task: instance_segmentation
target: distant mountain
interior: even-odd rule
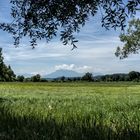
[[[67,77],[80,77],[84,75],[85,74],[74,72],[76,71],[68,70],[58,70],[50,74],[43,76],[45,78],[56,78],[64,76]]]

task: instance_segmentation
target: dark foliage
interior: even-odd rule
[[[83,81],[93,81],[93,78],[92,73],[86,72],[88,73],[84,73],[86,74],[80,79]]]
[[[122,48],[118,47],[117,46],[117,50],[115,54],[115,55],[121,59],[128,57],[128,55],[132,53],[135,54],[139,52],[140,48],[140,19],[133,19],[133,20],[129,22],[129,26],[126,33],[124,33],[120,35],[120,39],[124,44],[124,46]]]
[[[25,78],[24,77],[23,75],[18,75],[20,76],[17,76],[16,80],[20,82],[23,82]]]
[[[15,81],[16,77],[16,76],[10,66],[6,66],[3,60],[4,60],[3,56],[2,55],[2,48],[0,48],[0,81],[5,81],[3,82],[8,81],[6,82],[11,81]]]
[[[35,74],[37,75],[32,76],[30,80],[33,82],[40,82],[41,80],[41,78],[40,74]]]
[[[107,82],[116,81],[132,81],[139,82],[140,80],[140,73],[135,71],[132,71],[127,74],[120,74],[122,73],[114,74],[106,75],[94,77],[95,81],[107,81],[105,82],[109,81]]]

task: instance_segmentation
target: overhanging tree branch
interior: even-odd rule
[[[8,32],[12,34],[14,39],[14,45],[17,46],[20,44],[20,39],[26,36],[30,38],[31,46],[34,47],[37,45],[36,41],[44,39],[48,42],[60,33],[60,39],[66,46],[69,42],[75,49],[76,45],[75,44],[77,41],[74,36],[74,32],[79,32],[81,27],[85,25],[86,22],[91,15],[94,16],[99,10],[99,6],[102,12],[102,26],[106,28],[106,29],[113,28],[115,29],[119,27],[123,30],[126,25],[125,23],[128,16],[136,14],[136,10],[140,5],[140,0],[129,0],[125,3],[124,0],[11,0],[12,7],[11,8],[11,14],[14,20],[11,24],[5,23],[0,23],[0,29]]]

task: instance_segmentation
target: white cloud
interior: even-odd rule
[[[75,69],[76,66],[74,64],[66,65],[68,64],[64,64],[60,65],[57,65],[55,66],[55,70],[66,69],[67,70],[71,70]]]
[[[93,68],[90,66],[85,66],[87,65],[82,66],[78,66],[74,64],[68,64],[70,65],[66,64],[61,64],[63,65],[57,65],[55,66],[55,70],[62,70],[60,69],[71,70],[76,71],[81,73],[88,72],[92,72]]]

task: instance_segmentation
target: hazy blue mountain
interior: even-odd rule
[[[68,70],[58,70],[50,74],[43,76],[45,78],[56,78],[64,76],[67,77],[80,77],[84,75],[85,74],[74,72],[76,71]]]

